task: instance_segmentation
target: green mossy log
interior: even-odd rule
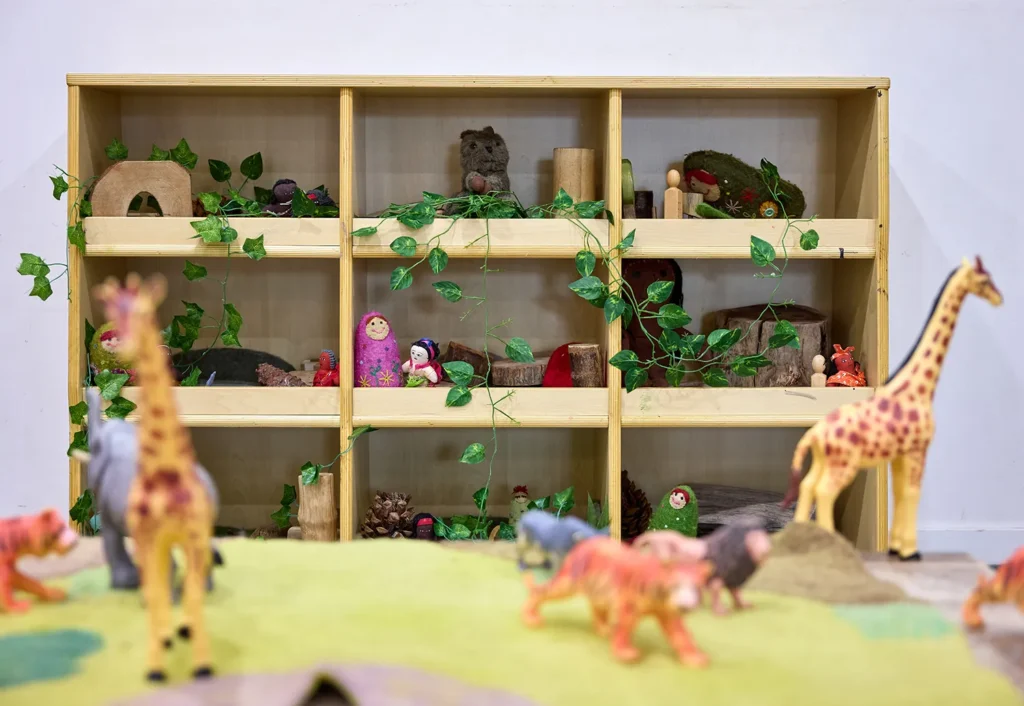
[[[717,182],[719,194],[717,199],[708,198],[714,194],[704,193],[704,201],[718,209],[735,217],[760,218],[783,217],[777,209],[773,216],[766,206],[762,213],[762,205],[775,200],[762,180],[760,169],[745,163],[732,155],[712,150],[704,150],[688,154],[683,163],[687,190],[703,192],[701,183],[695,183],[690,174],[691,170],[702,170],[710,174]],[[787,214],[792,218],[801,218],[807,205],[802,191],[793,183],[780,178],[778,189],[782,195],[781,200]]]

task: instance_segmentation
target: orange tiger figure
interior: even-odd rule
[[[567,555],[558,572],[546,584],[534,585],[530,572],[524,576],[530,594],[522,611],[523,621],[532,628],[544,624],[538,609],[543,603],[582,594],[589,599],[597,632],[604,637],[610,637],[613,655],[624,662],[635,661],[640,652],[632,643],[632,635],[639,620],[646,615],[654,616],[683,664],[693,667],[705,667],[709,659],[693,642],[683,620],[683,613],[696,607],[700,600],[700,589],[706,582],[711,570],[709,562],[667,564],[651,555],[638,552],[610,537],[593,537],[577,544]]]
[[[23,556],[34,556],[41,557],[51,553],[66,554],[77,542],[78,537],[61,518],[56,510],[48,509],[36,515],[28,515],[14,518],[0,519],[0,606],[6,613],[19,613],[27,611],[31,607],[31,602],[15,600],[13,591],[18,590],[33,594],[44,601],[52,602],[64,600],[67,594],[61,589],[46,586],[38,581],[19,572],[16,567],[16,560]]]
[[[1024,546],[1022,546],[1005,562],[999,568],[990,580],[983,575],[979,577],[977,586],[962,606],[962,616],[964,624],[971,629],[981,629],[985,626],[979,609],[985,603],[996,603],[1005,602],[1016,603],[1019,609],[1024,613]]]

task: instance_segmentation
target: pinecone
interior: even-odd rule
[[[408,538],[413,535],[414,529],[412,521],[413,515],[413,509],[410,503],[411,498],[409,494],[377,492],[371,507],[366,513],[360,531],[362,537],[367,538],[402,537]]]
[[[628,472],[623,469],[621,479],[621,536],[624,541],[630,541],[641,535],[647,530],[652,512],[652,508],[646,497],[645,493],[628,478]]]

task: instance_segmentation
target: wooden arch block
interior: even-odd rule
[[[132,199],[141,192],[150,193],[159,204],[164,216],[179,217],[192,217],[191,176],[188,170],[173,161],[120,161],[109,167],[94,184],[91,199],[93,216],[126,217]]]

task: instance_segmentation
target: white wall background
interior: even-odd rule
[[[19,251],[34,251],[62,261],[66,204],[52,200],[47,176],[66,161],[66,72],[660,75],[862,75],[890,76],[891,224],[891,355],[897,364],[914,340],[938,285],[963,255],[981,252],[1007,300],[1000,311],[974,299],[964,309],[936,401],[939,433],[932,447],[920,515],[920,536],[923,550],[969,550],[984,560],[999,561],[1024,541],[1024,474],[1020,463],[1022,406],[1021,333],[1024,291],[1020,270],[1024,181],[1021,119],[1024,64],[1019,44],[1024,5],[1020,0],[705,0],[662,2],[639,0],[479,0],[475,2],[387,1],[287,3],[252,0],[241,4],[172,0],[158,2],[6,3],[0,33],[3,109],[0,113],[0,324],[6,336],[0,352],[4,399],[0,409],[3,461],[0,465],[0,517],[67,502],[66,307],[58,286],[48,303],[26,297],[31,282],[15,273]]]

